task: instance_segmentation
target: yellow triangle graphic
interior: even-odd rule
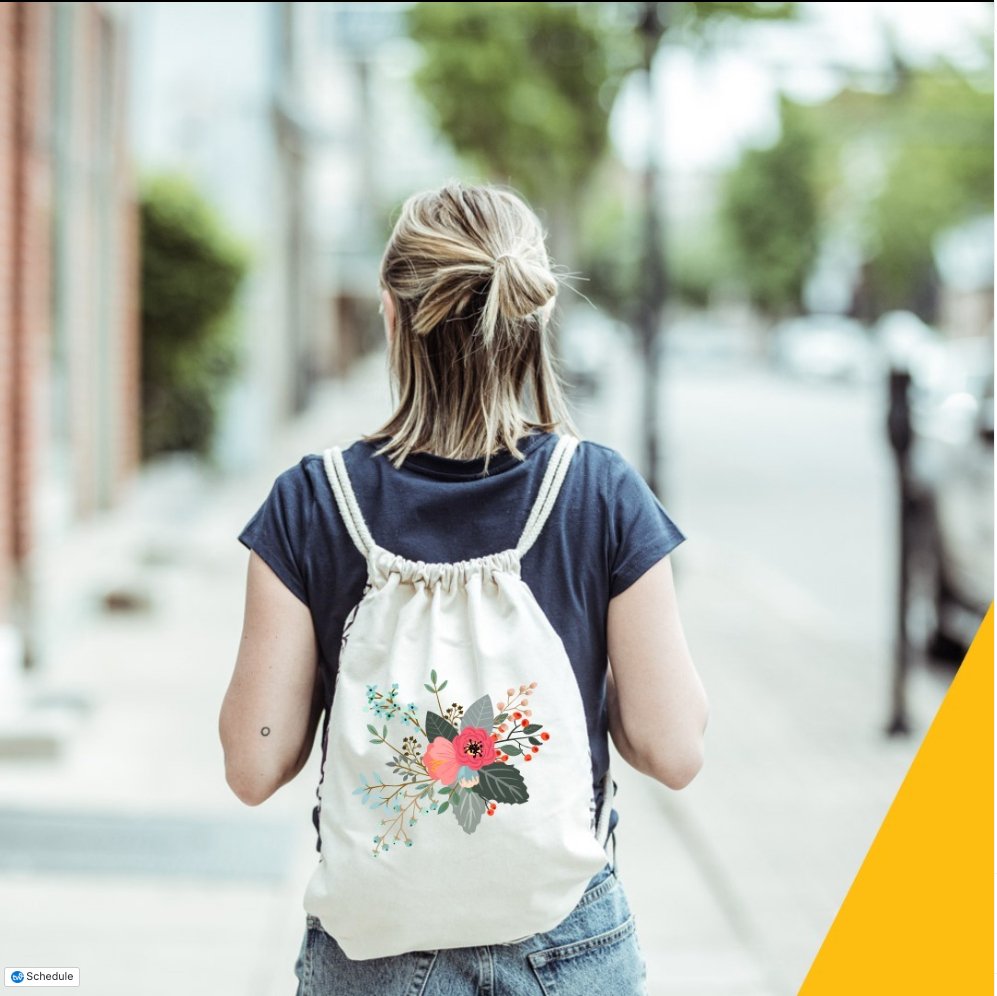
[[[992,603],[967,655],[959,668],[799,992],[799,996],[871,996],[956,994],[970,996],[993,994],[994,892],[993,818],[994,814],[994,607]]]

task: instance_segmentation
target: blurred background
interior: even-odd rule
[[[564,284],[556,323],[561,361],[582,432],[638,465],[688,539],[672,556],[688,640],[712,703],[704,771],[678,794],[617,765],[619,869],[636,914],[653,996],[777,996],[797,992],[993,596],[993,5],[988,3],[6,3],[0,6],[0,800],[0,944],[3,965],[76,966],[92,993],[289,995],[304,924],[301,896],[316,857],[311,819],[319,759],[260,809],[246,809],[226,787],[216,721],[238,648],[247,554],[235,539],[283,468],[378,425],[391,408],[377,301],[377,265],[396,210],[407,194],[454,177],[510,183],[541,213]]]

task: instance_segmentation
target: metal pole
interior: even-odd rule
[[[663,247],[663,224],[659,206],[660,188],[659,151],[657,129],[658,107],[654,83],[653,62],[666,28],[670,3],[643,3],[639,31],[642,40],[647,104],[647,144],[642,186],[644,213],[641,288],[638,322],[643,363],[643,416],[645,477],[649,486],[661,500],[664,492],[660,459],[661,412],[660,408],[661,374],[661,324],[667,292],[666,269]]]
[[[912,439],[909,398],[910,374],[907,370],[892,368],[889,377],[890,398],[888,420],[888,437],[894,453],[897,472],[898,512],[898,564],[894,659],[892,686],[891,716],[885,731],[891,736],[909,733],[910,729],[907,707],[907,678],[910,668],[910,646],[907,628],[909,553],[911,535],[912,501],[910,483],[909,453]]]

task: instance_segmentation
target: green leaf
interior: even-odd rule
[[[487,807],[487,802],[484,798],[472,791],[462,793],[459,799],[454,802],[454,813],[458,823],[465,832],[469,834],[473,833],[477,827]]]
[[[449,795],[454,790],[453,786],[447,786],[438,790],[441,795]]]
[[[506,754],[510,756],[517,756],[522,753],[521,748],[515,744],[510,744],[507,746],[503,746],[499,748]]]
[[[493,718],[493,726],[497,726],[503,722],[508,718],[508,712],[503,712]]]
[[[427,737],[431,743],[437,737],[443,737],[448,740],[454,740],[458,732],[454,726],[437,714],[431,711],[427,711],[425,727]]]
[[[430,678],[433,685],[435,685],[437,681],[437,673],[434,668],[431,672]]]
[[[445,801],[438,807],[437,812],[438,814],[442,814],[448,809],[450,805],[450,801]]]
[[[529,736],[529,742],[536,746],[540,746],[541,742],[540,738],[533,736]]]
[[[523,734],[532,734],[537,732],[542,729],[542,725],[538,724],[530,724],[523,729]]]
[[[430,693],[434,693],[434,688],[429,684],[424,684],[424,688]]]
[[[479,769],[479,781],[472,790],[484,800],[492,799],[505,803],[525,803],[530,797],[521,773],[514,767],[501,763],[495,763]]]
[[[473,702],[466,710],[461,721],[461,731],[472,727],[490,730],[494,713],[490,697],[486,695]]]
[[[371,739],[369,742],[376,745],[381,743],[383,742],[379,739]]]
[[[376,728],[371,724],[367,724],[367,728],[370,733],[376,736],[378,735]]]
[[[448,679],[447,679],[440,685],[439,686],[437,690],[441,691],[445,689],[448,683]]]

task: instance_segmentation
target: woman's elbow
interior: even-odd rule
[[[680,760],[672,759],[660,767],[656,777],[669,788],[677,791],[683,789],[691,783],[702,768],[705,760],[701,745],[698,749],[692,750]]]
[[[228,786],[240,801],[251,807],[259,806],[273,795],[279,786],[271,779],[255,774],[251,774],[226,762],[225,778]]]
[[[681,790],[690,784],[703,767],[705,759],[703,740],[701,735],[691,739],[679,748],[673,743],[668,745],[662,744],[648,745],[648,749],[644,752],[639,768],[660,783],[673,790]]]
[[[272,796],[283,783],[271,773],[261,757],[253,757],[231,732],[222,724],[220,731],[224,761],[224,770],[226,783],[239,800],[249,806],[258,806]]]

